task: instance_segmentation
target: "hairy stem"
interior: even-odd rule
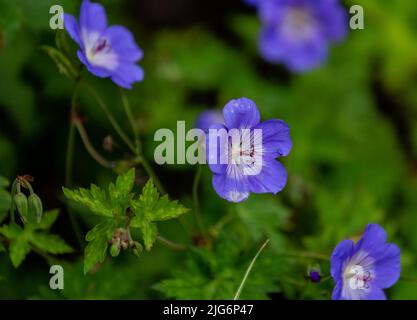
[[[76,81],[73,92],[71,100],[70,119],[70,125],[68,139],[66,155],[65,185],[69,188],[72,184],[73,160],[74,155],[75,133],[75,125],[73,121],[73,118],[76,112],[77,101],[79,86],[79,81]],[[78,222],[67,201],[67,209],[71,225],[75,233],[78,242],[80,247],[83,248],[83,240]]]
[[[158,241],[166,246],[178,251],[184,251],[188,249],[188,247],[184,245],[176,243],[170,240],[169,240],[162,236],[158,236],[157,239]]]
[[[111,113],[106,105],[100,96],[93,87],[86,82],[84,81],[83,83],[90,93],[95,99],[113,127],[120,137],[126,144],[131,151],[135,154],[136,154],[136,150],[134,145],[131,141],[130,139],[125,133]]]
[[[130,124],[134,139],[135,139],[136,151],[135,155],[141,155],[142,150],[141,149],[141,145],[138,132],[137,132],[133,115],[130,105],[129,100],[128,100],[124,90],[120,88],[122,103],[129,122]]]
[[[258,251],[257,253],[252,260],[246,271],[244,276],[236,293],[233,299],[234,300],[238,300],[240,296],[244,286],[251,271],[257,259],[260,254],[268,244],[270,241],[270,239],[267,239]]]
[[[330,260],[329,256],[321,253],[309,252],[287,251],[289,252],[281,253],[281,255],[286,256],[298,258],[309,259],[319,260],[328,261]]]
[[[75,125],[80,135],[84,145],[86,149],[92,158],[98,162],[103,167],[112,169],[115,165],[113,163],[105,159],[94,147],[91,143],[87,133],[84,127],[80,121],[75,121]]]
[[[192,192],[194,209],[193,211],[195,216],[195,218],[201,233],[206,237],[206,233],[205,230],[200,211],[199,203],[198,190],[200,180],[202,171],[201,165],[199,163],[197,169],[194,179]]]

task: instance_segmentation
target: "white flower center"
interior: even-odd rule
[[[374,260],[366,251],[360,250],[346,262],[343,271],[343,289],[342,294],[344,298],[351,300],[356,300],[360,299],[365,292],[370,289],[372,281],[375,277],[374,268]]]
[[[314,29],[315,21],[311,13],[307,9],[303,8],[293,8],[288,10],[283,19],[282,24],[283,31],[285,35],[289,38],[293,40],[299,40],[299,41],[308,39],[312,34]]]
[[[85,53],[88,61],[94,66],[98,67],[102,67],[109,70],[115,70],[118,65],[118,61],[117,56],[112,49],[109,39],[102,37],[99,33],[95,32],[89,32],[86,30],[82,30],[81,35],[85,48]]]

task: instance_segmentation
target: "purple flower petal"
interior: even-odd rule
[[[70,36],[79,46],[83,48],[83,44],[80,38],[80,32],[78,24],[74,16],[68,14],[64,14],[64,24],[65,28]]]
[[[342,300],[342,298],[343,282],[344,281],[341,280],[337,281],[332,293],[332,300]]]
[[[362,293],[361,298],[363,300],[385,300],[387,299],[385,294],[383,290],[377,286],[373,286],[368,290],[358,290]]]
[[[264,158],[263,160],[261,172],[257,175],[248,175],[247,177],[250,187],[250,191],[254,193],[269,193],[276,194],[282,190],[285,187],[287,179],[287,175],[286,171],[284,167],[281,163],[276,160]]]
[[[355,247],[355,251],[363,250],[369,253],[375,252],[385,245],[387,240],[387,235],[384,229],[380,226],[376,224],[368,224],[366,228],[362,237]]]
[[[89,31],[96,31],[100,32],[104,30],[107,26],[107,18],[106,13],[102,5],[96,3],[92,3],[88,0],[83,0],[80,11],[80,24],[81,28],[85,28]]]
[[[117,53],[119,62],[128,63],[133,63],[143,58],[143,52],[137,45],[131,32],[126,28],[122,26],[109,26],[103,33],[103,37],[108,38],[110,41],[113,50]]]
[[[375,262],[375,282],[379,287],[384,289],[390,287],[397,282],[400,276],[401,270],[400,251],[398,247],[394,244],[388,244],[383,247],[382,251]]]
[[[213,174],[213,186],[217,194],[223,198],[231,202],[237,203],[246,200],[249,196],[249,186],[247,182],[246,177],[240,172],[238,166],[230,166],[228,174]]]
[[[229,152],[225,149],[228,148],[228,143],[227,128],[222,124],[214,124],[209,127],[208,134],[206,134],[206,158],[209,166],[212,172],[216,174],[226,174],[227,167],[227,163],[224,163],[222,156],[224,156],[223,151]],[[215,136],[213,136],[217,131],[218,137],[214,140]],[[213,141],[210,141],[210,136],[212,136]],[[213,143],[217,143],[214,147]]]
[[[77,55],[80,60],[86,67],[89,72],[98,77],[103,78],[109,77],[111,75],[111,71],[107,69],[100,67],[93,66],[87,59],[85,56],[85,55],[81,50],[77,50]]]
[[[273,26],[268,26],[261,32],[259,47],[260,45],[260,52],[264,59],[272,63],[282,62],[285,63],[290,70],[296,72],[301,72],[311,69],[320,65],[326,60],[328,53],[328,45],[324,38],[318,33],[314,33],[309,40],[299,41],[296,40],[291,37],[287,37],[276,32]]]
[[[134,64],[121,64],[113,74],[111,78],[113,82],[114,82],[120,86],[127,89],[131,89],[132,85],[132,83],[142,81],[144,78],[144,73],[143,69]]]
[[[201,112],[196,122],[195,126],[200,129],[206,132],[207,132],[212,125],[217,124],[223,124],[224,120],[222,112],[218,110],[206,110],[202,112]]]
[[[262,136],[262,143],[263,155],[268,157],[275,158],[288,155],[292,147],[292,142],[290,136],[290,130],[288,125],[284,121],[276,119],[272,119],[263,122],[254,127],[255,131],[257,129],[263,130],[261,135],[255,135],[255,140],[257,136]]]
[[[333,252],[331,256],[331,274],[335,281],[342,278],[341,277],[343,272],[342,269],[344,263],[353,251],[354,247],[354,245],[353,241],[349,240],[342,240],[336,247]]]
[[[252,100],[245,98],[239,98],[241,99],[232,100],[224,107],[223,112],[226,127],[229,129],[236,128],[236,129],[247,128],[249,129],[257,125],[260,121],[260,114],[258,108]]]

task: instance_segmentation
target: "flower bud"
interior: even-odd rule
[[[17,209],[20,215],[24,222],[25,222],[27,218],[28,208],[28,202],[26,196],[21,191],[14,196],[14,201]]]
[[[309,276],[310,280],[314,283],[319,283],[321,280],[321,276],[319,271],[310,271]]]
[[[118,256],[120,252],[120,248],[118,244],[117,243],[113,243],[110,248],[110,253],[112,257],[116,257]]]
[[[29,217],[31,221],[36,221],[38,224],[41,221],[43,212],[43,208],[41,199],[34,193],[29,196],[28,200],[29,212]]]
[[[134,241],[132,247],[132,251],[135,256],[139,257],[143,250],[143,246],[139,243],[140,242]]]

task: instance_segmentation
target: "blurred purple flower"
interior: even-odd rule
[[[263,29],[260,36],[259,43],[260,52],[264,59],[272,63],[282,63],[293,72],[302,72],[310,70],[323,64],[327,58],[329,43],[334,42],[338,42],[344,39],[347,33],[348,25],[347,13],[338,0],[247,0],[245,1],[257,5],[260,18],[263,24]]]
[[[399,248],[394,244],[387,243],[387,235],[384,229],[380,226],[376,224],[368,224],[362,237],[356,244],[350,240],[343,240],[334,250],[331,257],[331,273],[335,282],[335,286],[332,296],[332,300],[385,300],[386,298],[383,289],[389,288],[396,283],[400,276],[401,269],[400,254]]]
[[[270,193],[277,194],[286,186],[287,174],[285,168],[275,158],[288,155],[292,147],[289,127],[284,121],[274,119],[260,123],[260,113],[254,102],[246,98],[229,101],[223,110],[224,124],[212,125],[207,136],[206,146],[208,163],[213,175],[213,187],[219,196],[231,202],[240,202],[246,200],[250,193]],[[226,132],[226,140],[219,139],[213,145],[212,133],[220,131]],[[232,131],[239,132],[239,139],[234,139],[229,136]],[[227,157],[227,163],[223,164],[218,158]],[[249,140],[249,144],[242,142]],[[259,131],[262,135],[256,135]]]
[[[221,124],[225,123],[224,122],[223,115],[221,111],[217,110],[204,110],[206,111],[202,111],[197,119],[196,124],[195,123],[196,128],[203,130],[205,132],[207,132],[211,125],[220,123]]]
[[[142,81],[144,77],[144,73],[143,69],[137,66],[136,62],[142,58],[143,54],[142,50],[138,47],[130,31],[124,27],[116,25],[112,26],[107,26],[107,20],[106,13],[102,5],[96,3],[92,3],[88,0],[84,0],[81,5],[79,23],[76,20],[72,15],[66,14],[64,15],[65,28],[73,40],[79,45],[80,49],[77,53],[80,60],[93,75],[104,78],[110,77],[112,81],[121,87],[130,89],[133,83]]]

